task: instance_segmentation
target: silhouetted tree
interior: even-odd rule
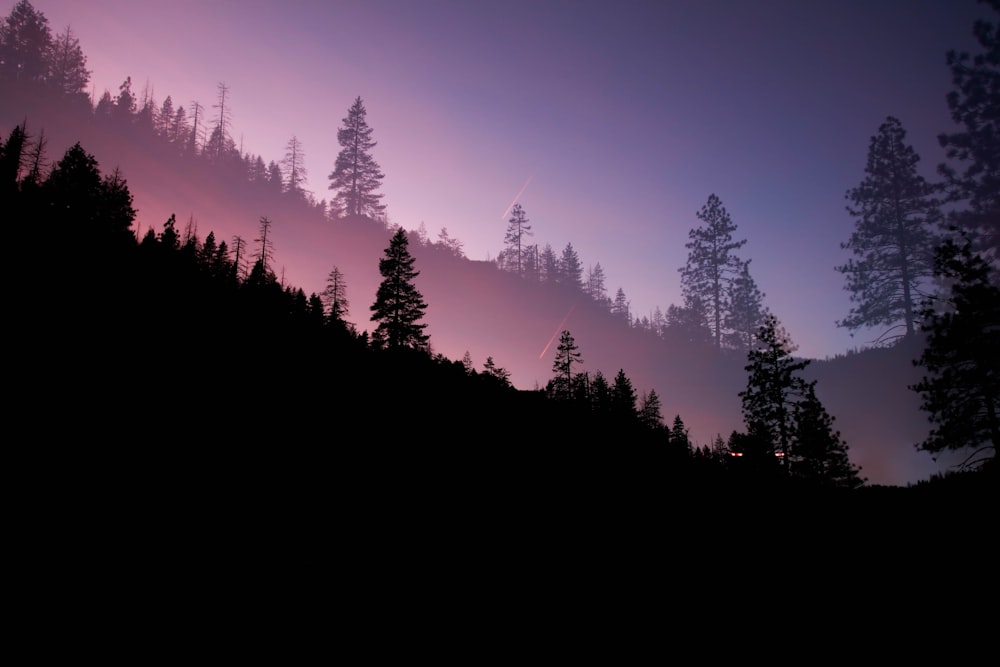
[[[682,293],[686,301],[697,297],[704,306],[707,316],[707,320],[716,348],[721,348],[724,341],[724,328],[729,307],[729,282],[742,271],[742,263],[733,252],[745,244],[746,240],[734,241],[732,235],[737,228],[718,197],[713,193],[697,215],[704,225],[689,231],[689,241],[685,246],[689,251],[686,265],[680,269],[682,276]]]
[[[972,242],[967,236],[961,245],[950,239],[941,245],[935,257],[935,272],[953,283],[944,309],[930,299],[924,303],[924,327],[928,335],[926,346],[920,358],[913,363],[925,369],[927,375],[911,388],[921,395],[921,409],[927,413],[933,426],[928,436],[917,448],[935,455],[946,450],[970,452],[966,465],[977,466],[988,460],[996,461],[1000,445],[1000,312],[1000,290],[990,278],[991,264],[972,251]]]
[[[49,85],[57,90],[62,94],[68,96],[84,94],[89,83],[91,73],[86,66],[87,62],[78,39],[69,26],[54,40],[49,57]]]
[[[306,193],[303,187],[307,174],[304,164],[304,151],[301,143],[294,134],[286,145],[286,151],[281,164],[284,170],[285,184],[285,191],[295,196],[304,198]]]
[[[573,385],[573,368],[577,365],[583,363],[582,355],[579,351],[574,338],[568,330],[562,330],[553,364],[553,370],[554,374],[553,383],[554,394],[558,397],[566,399],[571,398]]]
[[[571,243],[567,243],[562,252],[559,262],[559,281],[560,283],[573,289],[582,291],[584,286],[583,281],[583,268],[579,257]]]
[[[217,110],[215,122],[203,152],[206,156],[218,162],[226,155],[235,151],[235,144],[232,139],[230,133],[232,125],[232,113],[229,98],[230,88],[220,81],[217,85],[217,101],[212,107]]]
[[[672,304],[668,307],[666,318],[666,325],[665,334],[695,345],[710,344],[713,339],[711,330],[708,323],[708,316],[701,298],[695,295],[690,295],[685,298],[685,306],[679,306]]]
[[[606,282],[604,271],[599,262],[588,269],[586,280],[586,293],[596,302],[602,305],[606,305],[609,300],[607,294],[605,282]]]
[[[749,435],[769,442],[774,451],[781,455],[787,468],[794,431],[794,406],[805,395],[809,385],[798,373],[809,364],[809,360],[797,360],[792,357],[794,349],[787,333],[780,329],[776,318],[769,313],[757,334],[758,345],[748,353],[748,363],[745,368],[748,373],[747,388],[739,394],[742,401],[742,411]]]
[[[484,364],[484,374],[492,378],[498,382],[503,386],[507,387],[511,387],[510,377],[511,373],[507,370],[496,365],[492,356],[488,356],[486,361]]]
[[[950,200],[967,202],[967,208],[955,212],[953,220],[957,225],[971,233],[976,248],[986,251],[988,260],[996,262],[1000,253],[1000,132],[997,127],[997,110],[1000,106],[1000,28],[1000,23],[980,19],[974,22],[973,32],[981,50],[974,55],[964,52],[948,51],[947,63],[951,71],[954,88],[946,97],[952,118],[962,129],[958,132],[941,134],[938,141],[946,150],[946,157],[960,164],[961,168],[944,164],[939,166],[939,171],[945,178],[950,190]],[[1000,20],[1000,0],[979,0],[994,10]]]
[[[558,258],[550,244],[546,243],[539,256],[539,266],[542,282],[549,284],[557,284],[560,280],[560,270]]]
[[[413,269],[415,260],[409,252],[406,232],[400,227],[392,237],[383,257],[379,262],[379,272],[384,277],[378,288],[375,301],[371,307],[371,320],[379,323],[372,335],[374,344],[391,348],[406,347],[423,350],[427,350],[429,337],[424,332],[426,324],[419,322],[424,316],[427,305],[413,282],[420,272]]]
[[[124,127],[129,125],[133,122],[137,104],[135,97],[131,89],[132,84],[131,77],[127,77],[125,81],[119,86],[119,94],[115,99],[114,106],[111,113],[112,117],[120,126]]]
[[[657,429],[663,427],[662,405],[661,401],[655,390],[651,388],[648,392],[643,392],[640,402],[639,413],[640,419],[645,426],[650,429]]]
[[[19,0],[14,6],[10,13],[0,25],[0,78],[5,78],[29,81],[44,81],[48,73],[48,57],[52,42],[51,31],[48,24],[48,20],[43,13],[36,10],[28,0]]]
[[[322,299],[331,320],[344,322],[349,313],[349,303],[346,294],[347,287],[345,278],[342,272],[338,267],[334,266],[328,275],[326,282],[326,287],[323,292]]]
[[[637,417],[638,413],[636,407],[637,396],[635,390],[631,381],[624,372],[624,370],[620,369],[611,385],[611,402],[612,414],[617,418],[623,420],[630,420]]]
[[[842,248],[850,250],[855,256],[836,269],[846,276],[848,290],[855,305],[839,326],[854,330],[861,327],[902,326],[907,337],[915,333],[915,320],[923,294],[920,287],[932,276],[932,257],[935,240],[933,229],[939,218],[938,204],[933,196],[934,187],[917,173],[918,154],[905,141],[906,133],[898,119],[889,116],[871,139],[864,179],[859,186],[848,191],[846,196],[851,202],[846,209],[856,219],[855,230]]]
[[[271,226],[274,224],[268,217],[262,216],[259,221],[259,230],[258,237],[253,240],[258,244],[257,249],[254,255],[254,263],[255,269],[258,265],[263,276],[268,277],[275,276],[271,267],[274,261],[273,252],[273,241],[270,235]]]
[[[531,226],[524,210],[520,203],[516,203],[512,208],[505,236],[505,244],[510,264],[518,276],[524,276],[524,263],[526,246],[525,237],[532,235]]]
[[[752,348],[755,335],[763,323],[768,311],[763,303],[764,294],[760,291],[750,273],[749,260],[742,263],[742,271],[730,282],[729,309],[726,319],[727,335],[727,347],[747,352]]]
[[[337,193],[334,199],[346,215],[367,216],[373,219],[382,219],[385,207],[381,202],[382,194],[378,192],[384,175],[381,171],[371,152],[377,144],[372,138],[373,130],[367,124],[364,103],[359,95],[349,110],[337,135],[341,150],[337,157],[334,169],[329,176],[331,182],[329,188]]]
[[[860,468],[851,463],[847,445],[833,426],[834,421],[816,395],[814,384],[808,384],[802,399],[795,404],[793,417],[795,424],[793,444],[790,451],[790,468],[794,477],[815,486],[852,489],[864,485],[865,479],[860,476]]]
[[[631,324],[630,307],[630,302],[628,301],[623,289],[619,287],[616,293],[615,299],[612,303],[610,311],[612,315],[619,319],[626,324]]]

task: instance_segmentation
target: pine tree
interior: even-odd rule
[[[837,325],[853,331],[863,327],[887,326],[890,331],[900,326],[907,337],[915,333],[917,313],[923,296],[922,285],[932,276],[932,260],[935,237],[933,230],[939,219],[938,205],[933,196],[934,188],[917,171],[919,156],[905,141],[906,134],[899,120],[890,115],[871,139],[864,179],[859,186],[848,191],[846,196],[851,203],[846,210],[857,219],[849,241],[840,245],[855,256],[836,269],[847,277],[846,287],[854,304],[848,316]]]
[[[54,41],[48,58],[49,66],[48,82],[51,86],[66,96],[85,94],[90,78],[91,72],[86,68],[87,61],[77,38],[69,26]]]
[[[598,304],[605,305],[609,300],[607,294],[605,282],[606,281],[604,272],[599,262],[588,269],[586,281],[586,293]]]
[[[554,376],[553,380],[555,396],[567,399],[571,397],[573,382],[573,368],[577,365],[583,363],[582,355],[579,351],[574,339],[569,330],[562,330],[553,365]]]
[[[814,384],[808,384],[803,399],[795,404],[793,417],[795,424],[793,444],[790,451],[790,469],[794,477],[814,486],[852,489],[863,485],[865,481],[860,475],[860,468],[851,463],[847,445],[833,426],[834,419],[827,411],[816,395]]]
[[[625,421],[638,417],[638,412],[636,407],[637,395],[631,381],[621,368],[616,375],[611,385],[611,404],[612,414],[617,418]]]
[[[559,262],[559,269],[560,283],[575,290],[582,291],[584,286],[583,281],[583,268],[579,257],[571,243],[567,243],[562,252]]]
[[[915,365],[925,368],[926,376],[910,388],[920,394],[922,401],[921,409],[927,413],[933,426],[928,436],[917,448],[935,456],[944,451],[964,451],[970,453],[964,464],[973,467],[991,460],[995,469],[1000,449],[1000,304],[1000,290],[991,279],[991,264],[973,252],[972,242],[967,236],[961,245],[950,239],[939,247],[935,260],[935,272],[953,283],[946,308],[941,308],[930,299],[923,304],[924,326],[928,336],[925,349]]]
[[[376,345],[391,348],[412,348],[427,351],[429,338],[424,332],[427,325],[421,322],[427,306],[413,281],[420,274],[413,267],[415,261],[408,250],[408,237],[403,229],[399,228],[392,237],[383,257],[379,262],[379,270],[383,279],[377,290],[376,299],[371,308],[372,313],[371,320],[379,322],[372,336]]]
[[[373,131],[367,124],[364,103],[359,95],[349,110],[337,135],[341,150],[336,160],[334,169],[329,176],[331,182],[329,188],[336,192],[335,199],[338,208],[343,210],[346,215],[363,216],[378,220],[383,218],[385,206],[381,202],[382,194],[378,192],[384,176],[370,151],[378,144],[371,139]]]
[[[976,55],[952,50],[947,55],[947,64],[951,71],[954,88],[947,96],[947,102],[952,118],[962,130],[939,135],[939,142],[946,150],[946,157],[963,166],[939,165],[939,171],[946,179],[951,201],[964,201],[968,206],[955,212],[953,222],[970,233],[978,250],[985,252],[989,261],[1000,261],[1000,133],[997,129],[997,110],[1000,106],[1000,24],[981,19],[974,22],[973,33],[981,49]],[[982,4],[990,6],[1000,20],[1000,0],[981,0]]]
[[[648,392],[643,392],[641,398],[639,411],[640,419],[645,426],[650,429],[657,429],[663,427],[662,405],[659,396],[652,387]]]
[[[748,374],[747,388],[739,394],[745,423],[750,436],[768,444],[769,449],[782,459],[787,468],[794,432],[794,406],[806,393],[809,384],[797,374],[809,364],[809,360],[797,360],[792,357],[794,349],[788,335],[780,329],[776,318],[769,314],[757,335],[758,345],[748,353],[748,364],[744,367]]]
[[[47,75],[48,63],[47,59],[52,43],[52,39],[47,17],[43,13],[36,10],[28,0],[18,0],[7,17],[0,25],[0,77],[28,81],[44,81]]]
[[[321,297],[330,320],[344,322],[349,313],[349,304],[346,295],[347,286],[343,272],[335,265],[328,275],[325,288]]]
[[[704,307],[708,318],[708,323],[716,349],[721,349],[724,339],[724,328],[729,307],[729,284],[741,271],[743,262],[733,253],[745,244],[746,240],[734,241],[732,236],[737,228],[718,197],[713,193],[697,215],[704,225],[689,232],[689,241],[686,245],[689,251],[686,265],[680,269],[682,276],[682,293],[687,301],[696,297]]]
[[[293,135],[286,145],[286,151],[281,164],[284,174],[286,192],[298,198],[305,198],[306,192],[303,186],[308,176],[304,164],[304,150],[300,140]]]
[[[526,249],[525,237],[532,235],[531,228],[529,221],[521,204],[515,203],[511,210],[511,216],[508,222],[505,238],[507,253],[512,269],[520,276],[525,276],[525,259]]]
[[[730,284],[729,302],[730,306],[726,319],[727,335],[727,347],[747,353],[752,347],[756,333],[762,324],[768,311],[763,304],[764,295],[749,272],[749,260],[743,263],[741,272]]]
[[[610,311],[612,315],[626,324],[631,324],[630,308],[630,304],[623,290],[620,286],[616,293],[615,299],[612,303]]]

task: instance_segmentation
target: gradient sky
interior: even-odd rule
[[[175,106],[198,101],[211,112],[220,82],[229,86],[234,138],[247,151],[278,162],[295,134],[305,149],[308,187],[318,199],[330,197],[328,177],[340,148],[335,135],[353,100],[361,95],[378,145],[373,152],[385,174],[382,190],[390,222],[415,230],[423,222],[433,238],[443,228],[462,241],[470,259],[492,259],[503,248],[507,209],[519,193],[538,244],[550,243],[557,253],[571,242],[585,266],[601,263],[611,297],[621,286],[638,317],[681,302],[679,269],[686,261],[687,232],[700,224],[695,214],[713,193],[719,196],[747,242],[741,251],[773,311],[806,356],[824,358],[865,343],[875,332],[860,332],[853,338],[833,324],[851,308],[843,276],[833,269],[849,257],[840,247],[854,229],[843,194],[862,180],[869,140],[888,115],[899,117],[929,179],[944,157],[935,136],[954,129],[944,100],[952,85],[944,57],[948,49],[975,50],[971,23],[989,11],[972,0],[622,0],[598,2],[578,0],[175,0],[153,3],[130,0],[31,0],[57,33],[71,26],[88,58],[93,93],[113,93],[128,75],[139,95],[148,84],[158,105],[170,94]],[[6,0],[0,8],[7,16],[15,2]]]

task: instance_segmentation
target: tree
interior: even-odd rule
[[[259,236],[253,240],[258,244],[258,249],[254,255],[254,269],[259,269],[260,276],[265,279],[271,280],[276,278],[271,267],[273,263],[273,241],[270,237],[270,230],[273,223],[268,217],[262,216],[259,221]]]
[[[0,25],[0,78],[16,79],[30,81],[44,81],[48,73],[48,56],[52,43],[52,39],[47,17],[42,13],[36,10],[28,0],[19,0],[12,9],[10,14]]]
[[[619,319],[626,324],[631,324],[630,308],[630,304],[623,290],[620,286],[616,292],[615,300],[612,303],[610,311],[613,316]]]
[[[415,261],[408,249],[408,238],[403,228],[398,228],[385,251],[385,255],[379,262],[379,272],[384,277],[378,288],[375,301],[370,308],[372,312],[371,320],[379,322],[373,334],[373,341],[380,346],[392,348],[402,348],[406,347],[423,350],[427,350],[429,337],[423,332],[427,325],[421,322],[427,306],[413,281],[420,274],[413,267]]]
[[[349,110],[337,135],[341,150],[336,160],[334,169],[329,176],[331,182],[329,188],[336,192],[335,199],[338,207],[348,215],[359,216],[367,216],[374,219],[382,219],[385,207],[381,202],[382,194],[378,192],[384,175],[370,152],[378,144],[371,139],[373,131],[367,124],[364,103],[359,95]]]
[[[679,270],[682,275],[682,292],[686,302],[696,296],[704,306],[708,319],[708,323],[716,348],[721,348],[724,340],[723,332],[728,308],[729,282],[742,270],[742,263],[734,253],[745,244],[746,240],[734,241],[732,235],[737,228],[718,197],[713,193],[696,216],[705,224],[689,231],[689,241],[686,245],[689,251],[686,265]]]
[[[749,260],[742,263],[742,270],[730,285],[729,303],[730,307],[726,317],[727,336],[727,347],[747,352],[752,348],[755,334],[763,323],[768,310],[763,304],[764,294],[760,291],[750,273]]]
[[[559,260],[559,275],[561,283],[575,290],[583,290],[583,268],[579,257],[571,243],[567,243],[563,250]]]
[[[568,329],[561,332],[553,365],[555,391],[556,395],[567,399],[571,397],[573,381],[573,369],[575,365],[583,363],[582,355],[579,351],[574,339]]]
[[[846,197],[852,203],[846,207],[850,215],[856,218],[855,229],[848,242],[840,244],[855,256],[836,269],[847,277],[846,289],[851,293],[852,308],[848,316],[837,324],[852,331],[864,327],[887,326],[889,331],[902,326],[906,336],[912,336],[916,329],[916,318],[923,295],[922,286],[932,276],[932,260],[935,235],[932,230],[939,220],[938,202],[933,198],[934,188],[917,171],[919,156],[905,141],[906,134],[899,119],[889,116],[870,142],[864,178],[859,186],[848,191]]]
[[[663,427],[662,405],[659,396],[652,387],[648,392],[643,392],[640,402],[639,414],[641,422],[649,429],[657,429]]]
[[[322,294],[322,299],[330,320],[344,322],[349,312],[349,304],[346,295],[346,283],[344,275],[338,267],[334,266],[328,275],[325,288]]]
[[[794,349],[787,333],[780,329],[776,317],[769,314],[757,334],[758,346],[748,352],[748,364],[744,367],[748,374],[747,388],[739,394],[745,423],[750,436],[768,443],[771,451],[782,458],[787,468],[794,432],[794,405],[805,395],[809,385],[798,373],[809,364],[809,360],[797,360],[792,357]]]
[[[927,342],[920,358],[913,363],[925,369],[927,375],[910,388],[920,394],[922,401],[921,409],[927,413],[933,426],[927,438],[916,447],[935,456],[946,450],[970,452],[963,464],[972,468],[992,460],[994,469],[1000,447],[1000,346],[1000,289],[991,280],[991,266],[982,256],[974,253],[972,241],[966,236],[961,245],[950,239],[940,246],[935,257],[935,273],[953,282],[945,308],[939,308],[932,298],[925,301],[923,311]]]
[[[550,244],[546,243],[539,256],[539,266],[542,282],[549,284],[557,284],[560,280],[560,270],[558,258]]]
[[[488,356],[486,361],[484,364],[484,373],[485,375],[494,379],[502,386],[507,387],[513,387],[509,379],[511,374],[507,369],[497,366],[492,356]]]
[[[632,383],[621,368],[616,375],[611,385],[611,406],[612,414],[617,418],[623,420],[628,420],[638,417],[638,412],[636,407],[637,395]]]
[[[709,345],[712,341],[712,333],[708,323],[708,316],[701,298],[694,295],[686,297],[684,306],[679,306],[672,304],[668,307],[666,318],[665,333],[669,336],[679,340],[697,345]]]
[[[304,151],[301,143],[294,134],[286,145],[286,153],[280,165],[284,168],[285,188],[286,192],[299,198],[305,198],[306,192],[303,186],[307,177],[307,173],[304,164]]]
[[[49,57],[49,85],[67,96],[85,93],[89,82],[91,73],[87,68],[86,56],[83,52],[78,39],[69,26],[53,42]]]
[[[586,293],[598,304],[605,305],[608,301],[608,299],[605,282],[605,274],[599,262],[588,268],[586,282]]]
[[[946,150],[946,157],[965,166],[961,169],[945,164],[939,165],[939,172],[944,176],[949,187],[951,201],[967,201],[968,208],[954,212],[954,223],[973,234],[977,247],[985,252],[989,261],[998,261],[1000,250],[1000,133],[997,128],[997,111],[1000,105],[1000,25],[981,19],[974,22],[973,31],[982,51],[974,55],[953,50],[946,54],[954,88],[946,97],[952,118],[962,129],[956,132],[939,134],[939,142]],[[1000,0],[980,0],[1000,15]]]
[[[228,98],[230,89],[226,84],[219,82],[217,86],[217,102],[213,106],[217,111],[215,123],[204,149],[204,154],[216,161],[220,161],[223,157],[235,151],[235,144],[231,138],[230,131],[232,124],[232,113]]]
[[[847,445],[833,426],[834,419],[827,411],[816,395],[814,385],[808,384],[802,400],[795,404],[793,417],[795,424],[793,444],[790,453],[790,466],[795,478],[820,487],[853,489],[863,485],[865,481],[860,475],[860,468],[851,463]]]
[[[512,264],[518,276],[524,276],[525,252],[527,248],[524,242],[524,237],[533,235],[525,212],[521,204],[515,203],[511,210],[511,216],[508,222],[505,238],[505,244],[508,250],[508,257],[512,258]]]

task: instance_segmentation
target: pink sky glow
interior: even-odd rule
[[[328,177],[339,149],[336,132],[355,97],[362,96],[378,144],[374,153],[385,174],[382,190],[390,221],[411,230],[423,223],[434,238],[442,227],[462,241],[469,259],[493,259],[503,247],[506,208],[516,199],[525,209],[538,244],[549,243],[558,254],[569,241],[586,267],[600,262],[611,294],[622,287],[637,317],[681,302],[679,268],[685,263],[687,232],[700,224],[695,214],[713,192],[720,197],[747,242],[742,251],[770,307],[806,356],[824,358],[865,343],[874,333],[849,334],[833,324],[851,308],[842,276],[833,269],[848,258],[840,246],[855,224],[844,209],[844,193],[862,179],[869,139],[887,115],[900,118],[929,178],[944,158],[935,136],[953,129],[944,99],[951,86],[944,55],[949,48],[974,49],[971,22],[984,13],[974,0],[877,0],[833,3],[808,0],[523,1],[361,0],[175,0],[163,4],[125,0],[33,0],[56,34],[71,26],[88,58],[93,93],[116,92],[128,75],[139,95],[148,84],[158,105],[169,94],[176,107],[198,101],[211,113],[219,82],[229,86],[234,138],[247,151],[279,162],[293,134],[303,143],[309,188],[318,199],[329,198]],[[0,4],[6,17],[14,2]]]

